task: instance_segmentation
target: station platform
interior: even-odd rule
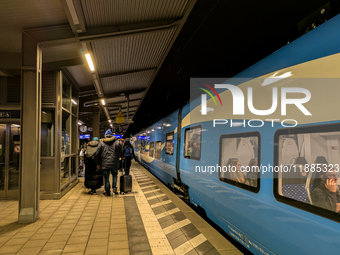
[[[191,255],[197,254],[204,255],[227,254],[234,255],[242,253],[212,227],[154,176],[137,163],[133,162],[130,170],[133,180],[133,189],[130,194],[105,196],[103,188],[99,189],[95,195],[88,194],[88,190],[83,186],[83,179],[69,192],[59,200],[40,200],[40,217],[37,222],[30,224],[18,224],[18,201],[0,201],[0,254],[82,254],[147,255],[151,254],[160,255],[171,254],[180,255],[184,254]]]

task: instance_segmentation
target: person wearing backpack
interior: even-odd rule
[[[105,138],[101,139],[101,141],[97,149],[96,156],[97,154],[97,169],[102,168],[103,174],[105,181],[105,196],[110,196],[110,190],[111,190],[109,177],[112,173],[112,189],[115,194],[118,195],[117,186],[117,178],[119,166],[119,158],[124,158],[122,147],[120,143],[112,133],[111,129],[108,129],[105,133]]]
[[[125,159],[125,175],[129,175],[130,168],[131,164],[132,156],[136,161],[135,153],[134,155],[134,150],[132,146],[129,141],[131,139],[127,138],[126,138],[123,146],[123,150]]]
[[[97,148],[99,144],[99,139],[95,136],[92,141],[88,143],[87,149],[86,150],[84,154],[84,160],[86,168],[85,173],[85,187],[89,189],[91,189],[90,193],[95,195],[97,189],[103,186],[103,175],[102,170],[97,168],[96,163],[96,154]]]

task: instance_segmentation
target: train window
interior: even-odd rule
[[[258,192],[260,187],[260,161],[259,163],[260,155],[260,134],[257,132],[247,132],[249,133],[230,134],[222,135],[220,138],[220,145],[219,166],[221,167],[219,173],[219,179],[224,182],[249,190],[253,192]]]
[[[160,159],[161,159],[161,141],[157,141],[155,147],[155,158]]]
[[[154,142],[150,142],[149,155],[150,157],[154,157]]]
[[[281,129],[276,132],[274,138],[274,168],[278,169],[274,173],[274,195],[278,201],[294,206],[333,220],[340,221],[339,217],[340,209],[340,196],[339,187],[340,183],[339,176],[340,171],[339,167],[340,161],[340,124],[331,124],[327,125],[323,125],[293,128]]]
[[[184,150],[184,157],[187,158],[196,160],[200,160],[201,156],[201,126],[195,126],[197,127],[192,127],[185,129],[185,133]]]
[[[165,153],[169,155],[173,155],[174,147],[174,132],[170,132],[166,134],[166,148]]]

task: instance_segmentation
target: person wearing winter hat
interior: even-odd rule
[[[96,189],[99,189],[102,185],[103,187],[103,174],[101,169],[97,169],[96,164],[96,151],[99,144],[99,140],[96,136],[91,142],[89,142],[86,150],[84,154],[84,159],[86,168],[85,175],[85,187],[92,190],[89,192],[92,194],[96,194]]]
[[[108,129],[105,133],[105,138],[101,139],[96,153],[97,157],[97,168],[102,169],[105,182],[105,195],[110,197],[110,190],[111,190],[109,178],[111,173],[113,178],[112,187],[113,191],[116,195],[118,194],[117,189],[117,179],[119,164],[119,158],[123,158],[124,156],[120,143],[112,133],[111,129]]]

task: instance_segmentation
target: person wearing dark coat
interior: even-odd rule
[[[109,178],[111,172],[113,179],[112,188],[114,193],[117,195],[118,194],[117,189],[117,178],[119,166],[119,159],[124,157],[122,151],[122,147],[120,144],[119,140],[112,136],[112,132],[109,128],[105,133],[105,138],[101,139],[101,141],[98,146],[96,154],[97,158],[97,167],[102,169],[105,182],[105,195],[110,197],[110,190],[111,190]]]
[[[97,189],[103,186],[103,177],[102,170],[97,168],[96,165],[96,151],[99,144],[99,140],[96,136],[91,142],[89,142],[86,150],[84,154],[84,160],[86,168],[85,175],[85,187],[92,190],[90,192],[95,195]]]
[[[338,188],[337,183],[338,178],[337,173],[334,169],[330,168],[327,173],[321,173],[321,178],[317,180],[316,186],[312,192],[311,194],[313,205],[315,205],[328,210],[335,212],[340,212],[340,193]]]
[[[123,151],[125,159],[124,163],[125,171],[125,175],[129,175],[131,163],[132,157],[136,160],[135,153],[134,155],[134,150],[132,146],[129,141],[129,138],[126,138],[123,147]]]

